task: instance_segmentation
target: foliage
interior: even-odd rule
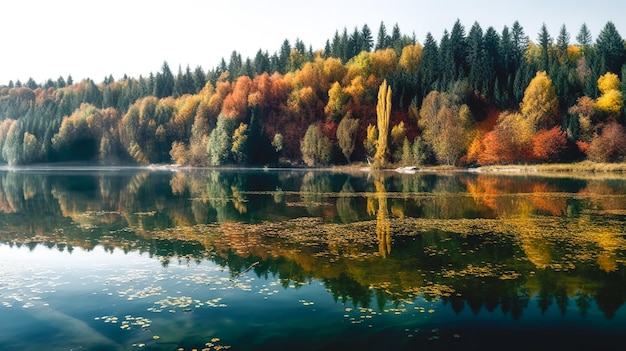
[[[364,141],[364,146],[366,153],[367,157],[372,158],[376,152],[376,142],[378,138],[378,130],[376,126],[371,124],[367,126],[367,133],[366,137]]]
[[[277,153],[280,153],[283,147],[283,139],[282,134],[278,133],[276,133],[273,138],[272,143],[272,145]]]
[[[557,119],[559,110],[558,99],[554,88],[550,79],[547,75],[545,71],[539,71],[525,90],[523,99],[520,105],[521,112],[525,119],[531,122],[532,128],[536,131],[540,129],[551,128],[559,121]]]
[[[404,143],[405,139],[408,142],[406,135],[405,123],[402,121],[393,127],[390,134],[391,138],[391,149],[394,150],[392,160],[395,162],[399,162],[402,157],[404,147]]]
[[[317,125],[333,147],[336,143],[343,156],[331,149],[328,163],[341,162],[345,159],[374,158],[374,167],[385,167],[390,161],[405,163],[419,150],[421,161],[445,164],[472,164],[508,162],[537,162],[555,158],[578,159],[575,148],[568,148],[558,157],[550,153],[562,140],[554,128],[561,125],[569,142],[583,150],[601,150],[603,129],[612,122],[623,123],[626,62],[624,43],[614,24],[608,21],[594,43],[586,25],[581,26],[574,45],[564,24],[554,37],[544,25],[533,43],[517,21],[499,32],[475,22],[467,32],[459,20],[437,41],[429,32],[421,45],[414,36],[403,35],[396,24],[389,33],[382,22],[376,37],[366,25],[360,29],[337,31],[323,50],[315,51],[298,39],[293,43],[286,39],[274,54],[259,49],[254,58],[245,58],[236,51],[209,71],[180,67],[173,73],[167,62],[148,76],[114,78],[110,76],[98,83],[88,78],[76,83],[70,76],[50,79],[40,84],[31,79],[0,85],[0,161],[16,165],[35,162],[80,161],[149,163],[170,162],[196,166],[231,164],[265,164],[274,162],[278,156],[294,165],[304,161],[301,144],[306,132],[303,126]],[[550,146],[547,131],[554,131],[554,145]],[[359,122],[356,128],[348,117]]]
[[[249,131],[248,125],[241,122],[239,126],[234,132],[232,138],[232,144],[231,151],[233,155],[234,161],[239,164],[244,164],[247,160],[248,137]]]
[[[533,137],[533,155],[536,161],[553,162],[558,161],[561,156],[567,147],[567,139],[566,134],[558,125],[549,130],[542,130]]]
[[[388,149],[389,145],[388,144],[389,126],[391,111],[391,87],[387,85],[386,79],[379,87],[378,98],[378,102],[376,107],[377,119],[378,138],[376,142],[376,151],[374,155],[374,161],[373,168],[381,168],[385,167],[388,161],[389,154]]]
[[[456,164],[467,149],[471,141],[470,132],[473,127],[474,119],[469,109],[466,105],[459,105],[459,97],[455,95],[433,91],[424,99],[420,113],[419,125],[422,130],[422,135],[423,139],[434,152],[435,156],[440,163],[451,165]]]
[[[325,136],[317,125],[310,125],[307,130],[301,144],[301,150],[304,163],[310,167],[329,164],[331,155],[331,144],[329,139]]]
[[[207,151],[210,156],[210,163],[214,166],[218,166],[231,163],[232,161],[232,139],[236,126],[236,120],[237,119],[220,114],[218,117],[216,126],[210,133],[207,147]]]
[[[598,90],[603,94],[596,100],[596,106],[598,110],[610,116],[615,117],[619,115],[623,107],[624,102],[622,98],[622,93],[620,90],[620,79],[615,73],[607,72],[598,79]]]
[[[338,144],[343,154],[346,158],[347,162],[350,163],[350,158],[354,150],[356,144],[356,140],[359,123],[359,119],[355,119],[348,115],[342,119],[337,128],[337,132],[336,133]]]
[[[590,160],[598,162],[618,162],[623,161],[626,156],[626,128],[622,125],[615,122],[610,122],[602,129],[601,134],[597,135],[591,140],[587,152]]]

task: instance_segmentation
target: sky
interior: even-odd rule
[[[505,25],[510,27],[517,19],[531,40],[535,41],[543,22],[553,38],[557,37],[561,26],[565,24],[573,44],[582,24],[586,23],[594,40],[608,21],[612,21],[621,35],[626,39],[626,0],[579,1],[553,0],[444,0],[435,1],[405,0],[317,0],[313,1],[263,0],[214,1],[204,0],[28,0],[4,0],[0,11],[0,85],[8,84],[9,80],[26,82],[31,76],[38,83],[71,75],[75,83],[88,77],[98,83],[111,74],[117,80],[125,74],[132,77],[158,72],[166,60],[174,73],[189,66],[192,70],[200,65],[205,71],[216,67],[223,56],[227,63],[233,50],[252,59],[259,49],[273,54],[287,38],[293,46],[297,37],[315,50],[324,48],[326,40],[345,27],[349,33],[367,23],[376,39],[380,23],[384,22],[389,34],[396,22],[403,34],[414,35],[420,43],[429,31],[438,42],[445,29],[450,30],[458,18],[468,33],[474,22],[478,22],[484,31],[491,25],[500,33]]]

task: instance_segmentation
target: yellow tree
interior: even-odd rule
[[[374,156],[374,168],[382,168],[386,165],[389,156],[388,145],[389,126],[391,110],[391,87],[387,85],[386,79],[380,86],[378,94],[378,102],[376,107],[377,115],[378,139],[376,145],[376,152]]]
[[[367,133],[366,137],[364,141],[364,146],[366,153],[367,158],[373,157],[376,151],[376,141],[378,137],[378,130],[375,125],[369,124],[367,127]]]
[[[620,81],[617,75],[608,71],[607,73],[602,76],[598,80],[598,88],[602,94],[596,101],[596,106],[600,111],[604,112],[610,116],[618,116],[623,108],[623,104],[622,95],[619,89],[620,87]]]
[[[402,53],[399,60],[399,65],[407,72],[413,72],[417,71],[421,59],[422,51],[422,47],[419,43],[414,45],[408,45],[403,48]]]
[[[343,114],[344,106],[348,100],[348,96],[344,93],[342,88],[339,82],[335,82],[331,87],[328,92],[329,99],[327,104],[324,109],[326,115],[328,120],[336,120],[340,119]]]
[[[540,129],[549,129],[553,127],[557,124],[557,120],[559,108],[557,95],[555,89],[545,71],[539,71],[531,81],[525,91],[523,99],[520,106],[523,117],[528,120],[534,128],[534,133]]]

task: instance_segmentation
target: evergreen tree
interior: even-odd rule
[[[33,90],[37,89],[40,86],[34,81],[35,80],[31,77],[30,76],[26,83],[26,86]]]
[[[153,94],[159,98],[167,97],[168,96],[172,96],[174,90],[175,80],[167,62],[165,60],[162,66],[161,72],[157,73],[155,80],[155,86]]]
[[[394,47],[399,43],[402,37],[398,23],[395,23],[392,29],[391,40],[389,44],[389,46]]]
[[[61,76],[59,76],[58,80],[57,78],[56,87],[59,88],[64,88],[66,86],[66,82],[64,78]]]
[[[552,44],[552,39],[550,36],[545,23],[543,23],[537,38],[538,44],[541,50],[540,64],[539,69],[547,72],[549,65],[549,60],[550,56],[549,54],[549,50]]]
[[[621,71],[622,66],[626,60],[625,53],[624,42],[613,23],[609,20],[599,34],[596,43],[596,49],[602,64],[600,75],[608,72],[617,73]]]
[[[326,59],[326,58],[330,57],[331,51],[330,41],[327,39],[325,43],[324,52],[322,57]]]
[[[342,34],[340,38],[340,57],[343,63],[347,63],[349,59],[348,47],[349,39],[348,33],[346,27],[344,27]]]
[[[466,66],[467,42],[464,27],[458,19],[456,20],[450,33],[450,48],[453,61],[454,72],[454,76],[451,81],[455,81],[461,79],[466,76],[467,71]]]
[[[438,54],[439,54],[439,79],[441,89],[446,89],[455,79],[455,71],[454,56],[451,47],[449,32],[445,29],[440,42]]]
[[[331,49],[330,54],[331,57],[333,57],[341,59],[341,50],[342,52],[341,45],[341,39],[338,30],[336,30],[333,37]]]
[[[515,21],[511,28],[511,35],[514,48],[515,48],[514,53],[514,57],[517,67],[518,66],[528,46],[529,40],[528,36],[525,33],[522,26],[520,25],[518,21]]]
[[[288,39],[285,39],[282,44],[279,52],[277,66],[277,71],[282,74],[284,74],[288,72],[289,68],[289,59],[291,52],[291,47],[290,43]]]
[[[235,49],[231,54],[230,60],[228,66],[229,78],[233,81],[238,77],[241,75],[242,67],[243,65],[241,56]]]
[[[255,72],[258,76],[265,72],[271,73],[270,64],[270,59],[268,54],[267,51],[263,52],[260,48],[256,53],[255,58],[253,64]]]
[[[422,98],[432,90],[436,88],[435,83],[439,76],[439,49],[437,43],[431,33],[427,32],[422,52],[422,58],[421,63],[418,69],[421,80]]]
[[[379,28],[375,50],[380,50],[389,47],[389,41],[391,40],[386,31],[386,28],[383,21],[382,23],[382,20]]]
[[[468,34],[467,43],[468,43],[467,58],[467,62],[469,69],[469,84],[479,91],[482,91],[483,75],[485,74],[484,69],[485,69],[484,65],[485,51],[483,41],[483,33],[479,23],[475,21]]]
[[[592,43],[592,36],[586,24],[587,23],[583,23],[576,37],[577,42],[580,46],[583,51],[583,55],[591,45]]]
[[[365,51],[370,52],[373,46],[373,40],[372,33],[368,25],[364,24],[361,30],[361,35],[362,43],[361,47],[359,51]]]
[[[565,24],[563,24],[560,29],[559,34],[556,41],[556,45],[558,52],[559,57],[562,61],[566,59],[567,59],[567,50],[569,46],[570,35],[569,34],[566,28]]]
[[[194,71],[193,77],[194,87],[196,93],[200,91],[206,84],[206,75],[201,66],[197,66]]]
[[[360,53],[362,45],[362,41],[361,34],[358,28],[357,29],[356,25],[349,39],[348,44],[347,50],[348,54],[347,56],[348,60],[357,55]]]

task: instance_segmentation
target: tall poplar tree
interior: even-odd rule
[[[376,152],[374,156],[374,168],[382,168],[386,166],[389,156],[388,144],[389,126],[391,110],[391,96],[392,98],[391,88],[385,79],[379,87],[377,107],[376,105],[377,118],[378,138],[376,145]]]

